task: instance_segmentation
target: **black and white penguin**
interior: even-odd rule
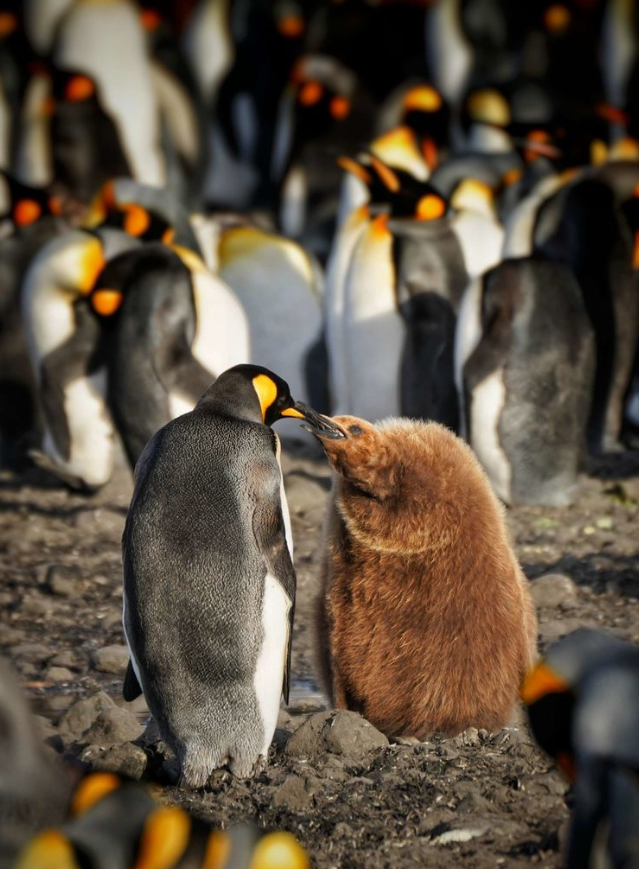
[[[483,465],[498,495],[507,503],[530,503],[562,506],[573,502],[578,474],[585,457],[585,439],[595,367],[593,333],[577,281],[567,266],[538,257],[505,261],[469,285],[463,299],[457,327],[455,357],[456,377],[462,408],[464,434]]]
[[[249,226],[240,226],[221,232],[218,249],[218,276],[231,287],[245,311],[250,329],[251,358],[274,370],[282,371],[293,393],[300,399],[321,407],[326,404],[326,364],[321,362],[322,328],[322,275],[317,263],[301,245],[280,235]]]
[[[457,400],[453,377],[453,349],[455,317],[468,277],[461,246],[447,214],[448,204],[432,187],[371,157],[370,167],[360,166],[371,193],[370,205],[354,212],[338,236],[329,264],[330,291],[327,296],[327,330],[333,406],[340,411],[372,420],[402,414],[435,419],[457,428]],[[343,162],[344,167],[358,172],[356,167]],[[391,213],[379,213],[380,206]]]
[[[34,188],[21,184],[4,173],[0,173],[5,179],[10,202],[6,221],[14,230],[0,239],[0,402],[4,408],[0,425],[0,463],[14,465],[23,459],[28,437],[37,434],[39,427],[36,383],[30,363],[22,323],[20,305],[20,291],[25,273],[36,254],[49,240],[67,231],[68,223],[59,213],[62,204],[44,188]]]
[[[166,168],[161,146],[159,103],[153,84],[150,61],[145,42],[145,34],[135,5],[129,0],[113,0],[95,3],[90,0],[76,0],[67,10],[58,25],[52,59],[55,69],[81,70],[96,83],[104,109],[113,120],[132,176],[142,183],[161,186],[166,182]]]
[[[602,632],[582,628],[561,639],[550,648],[527,676],[520,695],[526,705],[532,731],[539,745],[550,754],[572,784],[572,813],[565,860],[568,869],[599,865],[615,867],[634,866],[639,859],[637,828],[639,821],[639,740],[639,647]]]
[[[53,69],[51,73],[51,94],[48,106],[51,116],[51,154],[52,168],[55,181],[65,193],[88,205],[104,184],[114,177],[131,175],[132,169],[124,149],[120,133],[113,119],[105,110],[100,89],[95,79],[90,75],[81,71],[68,69],[61,70]]]
[[[97,278],[89,299],[91,307],[99,317],[103,330],[104,354],[108,371],[108,403],[132,469],[150,437],[171,419],[191,409],[216,376],[233,365],[247,362],[249,358],[248,326],[241,305],[222,281],[211,275],[204,289],[197,284],[198,276],[176,250],[162,244],[150,243],[112,258]],[[200,298],[203,292],[209,297],[207,307],[203,307]]]
[[[39,251],[25,276],[21,294],[22,320],[32,367],[38,384],[38,394],[45,431],[40,450],[31,452],[35,462],[74,488],[94,490],[105,484],[111,476],[114,459],[114,429],[105,403],[106,381],[104,363],[95,357],[101,330],[85,301],[107,259],[140,242],[123,232],[105,229],[97,233],[73,229],[52,240]]]
[[[183,779],[191,786],[202,787],[213,770],[226,763],[237,776],[248,777],[268,750],[276,724],[282,691],[288,697],[295,580],[291,553],[290,526],[279,459],[279,440],[270,427],[278,418],[299,418],[321,430],[343,437],[341,429],[292,398],[286,382],[260,366],[237,366],[221,374],[190,413],[178,417],[154,435],[137,463],[135,488],[123,537],[124,587],[123,625],[132,658],[123,689],[126,700],[143,693],[162,734],[179,758]]]

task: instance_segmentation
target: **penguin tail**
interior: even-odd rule
[[[142,690],[132,666],[131,661],[129,661],[124,679],[122,695],[125,701],[130,702],[134,700],[142,694]]]

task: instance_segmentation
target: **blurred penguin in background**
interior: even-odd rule
[[[0,869],[13,869],[16,857],[27,840],[44,827],[63,820],[71,793],[71,777],[66,775],[62,767],[57,768],[38,740],[30,711],[10,664],[0,657],[0,842]]]
[[[527,676],[521,692],[534,736],[573,783],[573,805],[566,859],[567,869],[575,869],[595,865],[607,865],[617,869],[637,866],[639,859],[639,648],[607,634],[587,629],[579,629],[553,645]]]
[[[525,259],[507,260],[471,283],[462,303],[456,339],[456,376],[462,405],[465,435],[486,470],[499,496],[508,504],[527,503],[563,506],[575,499],[578,472],[584,468],[586,456],[585,437],[595,374],[595,338],[576,279],[567,267],[537,256]]]

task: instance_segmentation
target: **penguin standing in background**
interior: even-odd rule
[[[78,230],[71,230],[62,236],[52,239],[35,257],[25,277],[21,297],[22,317],[31,363],[38,385],[38,394],[45,431],[40,451],[32,451],[31,455],[35,462],[73,488],[92,491],[105,484],[111,476],[114,458],[114,428],[105,404],[106,385],[104,364],[96,355],[101,330],[86,301],[105,262],[118,253],[139,243],[136,239],[116,230],[101,230],[99,234]]]
[[[250,327],[251,358],[263,362],[267,367],[283,372],[294,394],[316,406],[327,409],[326,381],[327,377],[323,346],[322,299],[322,275],[315,260],[296,242],[251,226],[241,226],[222,231],[218,248],[218,274],[232,289],[245,311]]]
[[[59,23],[53,54],[55,68],[81,70],[93,79],[99,89],[104,108],[115,124],[127,163],[131,168],[130,174],[139,182],[161,187],[166,182],[166,168],[160,140],[160,117],[157,98],[153,88],[150,63],[145,43],[145,34],[135,5],[129,0],[110,0],[106,2],[94,2],[90,0],[76,0]]]
[[[329,300],[332,307],[342,304],[341,326],[339,313],[327,311],[331,349],[341,340],[339,373],[331,357],[336,406],[371,421],[398,414],[432,418],[458,428],[457,401],[453,377],[453,349],[455,316],[468,277],[461,248],[446,214],[447,202],[427,183],[420,183],[406,173],[392,169],[373,157],[370,170],[361,166],[372,184],[369,213],[387,204],[391,212],[366,221],[365,227],[357,231],[340,294],[333,290]]]
[[[485,469],[498,495],[508,504],[525,503],[564,506],[573,502],[578,474],[585,460],[585,435],[592,391],[595,361],[593,333],[575,276],[566,266],[537,256],[518,260],[507,260],[470,284],[463,299],[456,335],[456,379],[462,404],[465,436]]]
[[[53,70],[51,74],[51,94],[48,105],[51,112],[51,154],[53,174],[56,184],[67,194],[87,205],[94,198],[102,186],[113,177],[131,175],[131,168],[126,156],[117,126],[109,114],[104,110],[101,92],[94,78],[85,72],[68,70]]]
[[[102,323],[104,355],[108,371],[108,403],[132,469],[150,437],[171,419],[191,409],[216,376],[229,367],[249,360],[248,326],[240,304],[223,282],[211,275],[209,283],[204,289],[194,286],[198,278],[175,250],[162,244],[150,243],[111,259],[95,282],[88,301]],[[199,291],[210,295],[211,314],[208,318],[194,296]]]
[[[614,869],[627,869],[639,864],[639,840],[637,833],[639,822],[639,648],[605,633],[587,629],[579,629],[554,644],[528,675],[521,690],[521,697],[526,705],[532,731],[540,746],[551,756],[573,784],[571,821],[566,858],[567,869],[606,865]]]
[[[50,240],[69,230],[68,222],[59,215],[60,202],[45,189],[31,187],[21,184],[5,173],[0,173],[6,183],[10,205],[7,220],[14,228],[13,232],[0,240],[0,403],[3,408],[1,424],[0,464],[12,466],[21,461],[27,444],[24,439],[39,432],[36,383],[31,367],[21,318],[20,291],[25,274],[37,252]]]
[[[639,296],[636,273],[633,269],[634,239],[627,222],[619,208],[615,189],[595,169],[561,189],[538,209],[534,230],[535,250],[552,259],[569,265],[578,279],[586,309],[595,333],[597,362],[591,410],[588,426],[588,441],[590,450],[595,453],[618,450],[623,418],[624,399],[630,381],[639,333]]]
[[[215,768],[227,763],[237,776],[249,777],[258,762],[266,756],[275,728],[282,691],[287,700],[290,681],[290,654],[296,582],[291,553],[290,526],[279,459],[279,440],[270,426],[283,416],[305,420],[318,430],[342,436],[341,430],[301,403],[293,402],[286,382],[265,368],[241,365],[224,372],[201,398],[194,410],[175,419],[154,435],[136,465],[135,488],[123,536],[124,594],[123,625],[132,660],[124,682],[124,699],[131,700],[143,692],[162,735],[177,755],[185,783],[202,788]]]

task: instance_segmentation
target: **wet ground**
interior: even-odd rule
[[[122,649],[120,536],[131,491],[130,475],[123,468],[105,490],[90,499],[57,488],[38,473],[0,474],[0,651],[13,661],[49,744],[93,768],[112,768],[157,782],[162,798],[185,805],[201,817],[225,825],[245,818],[291,830],[307,845],[316,867],[480,867],[559,866],[568,813],[566,785],[547,758],[538,752],[521,724],[493,734],[472,730],[452,740],[434,736],[426,743],[386,744],[378,733],[353,716],[322,714],[326,707],[314,679],[310,626],[319,576],[323,519],[330,479],[325,461],[305,448],[283,457],[295,539],[298,595],[293,662],[295,678],[289,709],[282,712],[269,766],[252,782],[237,782],[221,771],[205,794],[178,788],[174,762],[140,740],[144,710],[137,701],[132,715],[121,714],[121,680],[126,657]],[[507,513],[516,548],[539,606],[541,647],[581,625],[602,628],[639,643],[639,454],[625,453],[593,463],[591,477],[584,478],[579,500],[571,509],[515,508]],[[73,705],[90,697],[87,710]]]

